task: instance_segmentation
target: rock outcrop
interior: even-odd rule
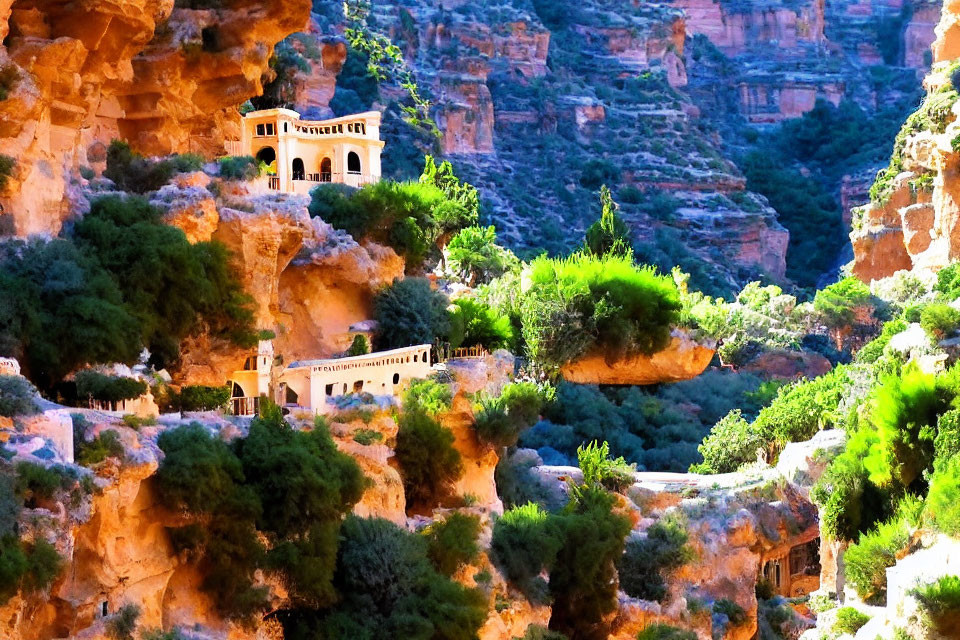
[[[17,234],[56,233],[71,212],[65,196],[73,171],[103,162],[105,146],[112,138],[125,138],[141,151],[149,154],[190,151],[223,152],[224,131],[233,133],[237,105],[262,91],[261,81],[276,42],[307,24],[310,2],[230,0],[218,8],[199,10],[175,8],[173,0],[128,0],[110,3],[68,3],[26,0],[5,0],[0,6],[2,90],[0,94],[0,151],[17,159],[13,174],[0,196],[5,212],[12,216]]]
[[[561,367],[561,374],[565,380],[576,383],[590,384],[647,385],[688,380],[700,375],[707,368],[716,351],[711,346],[694,341],[686,334],[677,330],[666,348],[649,356],[641,354],[624,359],[610,362],[601,354],[589,355]]]

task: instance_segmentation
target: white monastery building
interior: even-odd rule
[[[231,389],[231,410],[236,415],[254,415],[259,409],[259,396],[272,397],[280,405],[292,410],[306,410],[318,414],[327,414],[335,409],[331,399],[345,394],[366,392],[378,396],[396,396],[414,378],[426,378],[431,372],[431,345],[424,344],[350,357],[297,361],[292,363],[277,374],[272,374],[273,358],[272,342],[263,341],[257,355],[247,359],[243,370],[235,372],[229,382]]]
[[[310,190],[321,183],[337,183],[357,187],[379,181],[381,174],[381,152],[385,144],[380,138],[381,113],[374,111],[326,120],[314,121],[302,120],[299,113],[288,109],[279,108],[249,112],[243,118],[240,148],[233,150],[238,154],[251,156],[275,170],[275,175],[267,176],[269,187],[283,192],[309,194]]]

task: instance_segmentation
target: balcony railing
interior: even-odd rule
[[[270,189],[279,190],[280,188],[280,181],[278,176],[268,176],[268,186]]]
[[[231,401],[232,414],[238,416],[254,416],[259,415],[259,397],[233,397]]]

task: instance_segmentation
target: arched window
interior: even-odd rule
[[[359,155],[355,152],[351,151],[348,155],[347,160],[347,169],[349,173],[359,174],[362,171],[361,167],[361,163]]]
[[[255,157],[258,162],[263,162],[268,165],[272,163],[276,160],[276,154],[275,150],[271,147],[267,146],[260,149],[257,153]]]
[[[323,158],[320,165],[320,182],[332,182],[332,163],[330,158]]]
[[[232,386],[232,397],[238,398],[240,397],[244,397],[244,392],[242,388],[238,383],[234,382]]]
[[[394,373],[392,378],[393,382],[394,385],[398,384],[400,379],[399,373]]]
[[[294,390],[287,386],[285,390],[285,404],[292,405],[298,405],[298,394]]]
[[[292,163],[292,180],[305,180],[305,169],[303,160],[300,158],[295,158]]]

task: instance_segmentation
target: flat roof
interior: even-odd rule
[[[266,118],[268,117],[287,116],[300,121],[300,122],[309,126],[334,124],[350,122],[358,119],[373,118],[381,118],[382,114],[378,111],[373,110],[359,113],[322,120],[302,120],[301,115],[297,112],[289,109],[281,108],[275,108],[266,110],[252,111],[244,114],[243,118]]]
[[[404,354],[414,351],[419,351],[425,349],[432,349],[432,344],[420,344],[383,351],[374,352],[362,355],[337,358],[316,359],[295,361],[290,364],[287,369],[305,368],[328,364],[336,364],[353,363],[379,359],[385,357]]]

